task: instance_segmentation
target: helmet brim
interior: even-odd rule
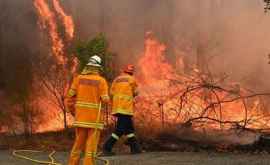
[[[90,66],[101,67],[101,65],[99,64],[94,64],[90,62],[90,63],[85,64],[88,66]]]

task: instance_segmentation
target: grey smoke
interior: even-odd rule
[[[211,71],[217,74],[225,72],[230,76],[230,81],[239,81],[249,86],[255,90],[262,91],[269,90],[268,84],[270,83],[268,78],[269,70],[267,55],[270,51],[269,43],[270,43],[269,21],[270,15],[264,13],[264,4],[262,0],[173,0],[166,1],[160,0],[77,0],[62,0],[61,2],[64,6],[67,13],[72,15],[75,21],[76,35],[76,40],[83,40],[91,38],[101,32],[105,33],[110,42],[111,49],[118,54],[116,63],[120,66],[128,62],[132,62],[137,61],[143,51],[144,45],[144,32],[151,30],[156,34],[159,39],[167,45],[166,58],[175,66],[175,60],[180,56],[184,58],[188,67],[196,63],[196,59],[198,52],[198,47],[202,47],[199,53],[205,54],[211,58],[207,59]],[[0,2],[0,44],[1,48],[0,53],[0,74],[9,70],[6,68],[7,58],[15,57],[14,53],[10,53],[13,49],[11,45],[15,45],[21,49],[25,48],[30,52],[29,56],[36,57],[48,54],[49,50],[48,39],[45,33],[41,34],[37,22],[37,16],[31,0],[4,0]]]

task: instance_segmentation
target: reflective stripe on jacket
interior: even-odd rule
[[[137,85],[134,77],[130,75],[126,74],[123,74],[119,76],[113,81],[111,89],[111,93],[113,96],[113,101],[112,114],[119,114],[130,115],[132,116],[134,114],[133,109],[133,104],[134,96],[136,91]]]
[[[106,80],[97,73],[90,73],[86,74],[81,74],[74,78],[73,82],[67,97],[74,97],[76,98],[75,109],[75,120],[73,124],[73,126],[77,127],[90,128],[94,128],[103,129],[102,115],[101,117],[100,115],[100,119],[97,119],[100,106],[100,102],[103,101],[109,100],[108,91],[108,86]],[[97,123],[95,122],[100,121]]]

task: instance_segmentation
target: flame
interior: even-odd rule
[[[49,1],[47,0],[34,0],[34,5],[36,9],[39,16],[40,29],[46,30],[51,40],[51,47],[52,53],[56,58],[58,64],[63,64],[63,68],[67,63],[67,58],[65,50],[66,44],[71,42],[74,37],[74,28],[75,30],[74,23],[72,17],[66,14],[63,8],[58,0]],[[39,100],[40,107],[49,107],[46,109],[50,109],[50,112],[45,115],[46,121],[50,121],[40,125],[37,131],[38,132],[53,130],[57,130],[63,128],[63,116],[59,115],[59,111],[55,105],[51,105],[51,100],[47,98],[51,95],[49,91],[45,91],[44,97]],[[59,23],[62,22],[65,32],[65,38],[61,36],[58,30],[59,29],[58,24],[58,18],[60,19]],[[71,73],[74,74],[76,69],[76,66],[78,62],[74,59]],[[53,9],[50,8],[49,2],[52,2]],[[67,75],[68,73],[66,72],[62,75]],[[71,121],[70,117],[67,121]]]
[[[164,55],[164,53],[166,49],[166,45],[161,43],[153,36],[152,32],[148,32],[146,35],[145,40],[145,51],[143,56],[139,61],[139,65],[141,73],[141,77],[139,77],[141,83],[148,84],[152,84],[152,82],[163,82],[163,81],[171,78],[176,76],[172,67],[169,63],[166,62]]]
[[[34,6],[35,6],[38,12],[39,16],[39,20],[41,24],[41,28],[46,29],[48,29],[50,38],[51,38],[52,44],[52,51],[56,58],[57,58],[58,62],[63,64],[64,63],[66,59],[65,59],[63,50],[64,48],[63,40],[62,40],[57,31],[57,26],[55,14],[53,13],[49,7],[49,5],[44,1],[46,0],[35,0],[34,2]]]
[[[136,101],[137,116],[147,125],[159,122],[163,120],[170,124],[184,123],[194,118],[204,117],[193,125],[194,129],[210,128],[215,129],[229,129],[234,126],[234,122],[239,122],[249,128],[260,128],[258,129],[270,128],[269,121],[269,115],[265,115],[260,106],[261,104],[259,98],[255,98],[248,102],[241,99],[209,108],[209,110],[204,110],[209,104],[209,100],[216,102],[220,100],[229,100],[237,95],[227,93],[223,91],[214,92],[210,90],[203,88],[190,92],[185,95],[184,104],[179,101],[182,94],[189,88],[194,87],[203,82],[206,77],[196,68],[193,69],[193,73],[189,75],[182,73],[178,75],[173,66],[166,60],[165,55],[166,46],[158,41],[152,32],[147,32],[145,39],[145,49],[138,63],[139,69],[139,74],[136,75],[139,82],[140,97]],[[177,66],[177,68],[184,68],[184,62],[183,59],[177,59],[177,64],[182,66]],[[238,86],[237,91],[244,95],[249,93]]]
[[[153,32],[148,32],[146,33],[144,45],[144,51],[138,63],[140,69],[138,75],[136,75],[139,81],[139,90],[141,91],[141,95],[136,102],[136,108],[139,109],[137,116],[142,118],[143,122],[148,122],[149,125],[160,122],[161,118],[172,124],[185,122],[192,118],[201,117],[201,116],[219,120],[223,122],[228,121],[244,121],[241,123],[245,123],[244,118],[249,119],[248,127],[253,128],[269,128],[270,126],[268,122],[270,118],[264,114],[260,107],[260,100],[257,98],[249,103],[248,110],[242,99],[230,103],[222,104],[218,107],[212,108],[208,111],[204,111],[208,103],[207,99],[211,98],[215,100],[230,98],[226,92],[219,92],[214,94],[209,90],[205,89],[199,90],[189,93],[185,96],[184,105],[180,105],[179,98],[191,83],[195,83],[194,86],[203,81],[204,77],[197,68],[194,68],[192,74],[187,75],[182,72],[180,76],[179,72],[166,59],[166,45],[162,43],[154,36]],[[35,0],[34,3],[39,15],[39,21],[42,29],[47,29],[52,43],[52,51],[60,64],[65,64],[66,60],[64,49],[65,45],[63,44],[66,38],[70,42],[74,37],[74,23],[71,16],[67,15],[58,0],[53,0],[52,3],[55,11],[51,10],[46,0]],[[225,124],[219,124],[210,120],[202,119],[192,127],[201,129],[202,127],[220,129],[228,129],[232,127]],[[60,18],[64,26],[65,30],[65,39],[62,38],[58,31],[57,18]],[[185,64],[183,59],[179,57],[176,62],[178,69],[183,69]],[[48,125],[47,129],[48,129],[54,126]],[[76,65],[77,61],[73,61],[74,65]],[[73,67],[73,72],[75,71],[75,67]],[[247,91],[242,91],[240,92],[244,93]],[[42,126],[41,130],[45,128]],[[58,124],[52,124],[55,126]]]
[[[63,24],[65,27],[66,35],[69,40],[73,39],[74,37],[74,23],[72,17],[67,15],[64,11],[60,4],[58,0],[53,0],[53,4],[56,11],[60,16],[62,20]]]

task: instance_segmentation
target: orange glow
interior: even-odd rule
[[[53,0],[53,4],[56,11],[60,16],[62,20],[63,24],[65,27],[66,35],[69,40],[73,39],[74,35],[74,25],[72,17],[67,15],[64,11],[60,4],[61,3],[57,0]]]
[[[257,97],[243,101],[241,98],[235,101],[222,104],[217,104],[205,110],[209,104],[209,100],[215,103],[224,100],[229,100],[239,96],[236,94],[230,94],[224,91],[218,90],[214,94],[211,89],[203,88],[187,93],[182,104],[180,100],[181,95],[189,88],[195,87],[203,83],[205,76],[196,68],[193,69],[193,73],[189,75],[183,73],[177,74],[173,66],[166,60],[165,53],[166,46],[158,41],[155,37],[152,32],[147,32],[145,39],[145,47],[144,52],[140,59],[138,64],[139,68],[139,73],[137,76],[139,83],[140,96],[136,99],[137,118],[146,124],[161,123],[161,120],[168,124],[175,124],[184,123],[190,120],[190,119],[202,117],[201,119],[195,120],[198,122],[191,123],[194,129],[210,128],[215,129],[230,129],[236,122],[247,128],[261,129],[270,128],[268,121],[270,120],[269,114],[265,114],[265,113],[261,106],[260,99]],[[183,66],[178,66],[175,68],[184,68],[184,62],[183,59],[178,59],[176,63]],[[241,95],[249,95],[246,91],[237,86]],[[224,86],[230,89],[232,89],[231,85]]]
[[[59,63],[63,63],[65,62],[64,51],[63,53],[64,46],[63,41],[60,37],[57,31],[57,27],[55,14],[51,11],[48,5],[45,1],[46,0],[35,0],[34,3],[39,15],[39,20],[43,29],[47,29],[52,42],[52,51]]]
[[[67,62],[67,58],[65,50],[65,43],[71,42],[74,37],[74,31],[75,27],[71,16],[67,15],[60,4],[59,0],[55,0],[51,1],[47,0],[34,0],[34,5],[36,9],[39,16],[39,21],[41,29],[45,30],[47,31],[51,41],[51,47],[52,53],[56,59],[58,64],[63,64],[63,68]],[[44,118],[47,122],[39,126],[36,132],[41,132],[45,131],[56,130],[63,128],[63,115],[57,107],[54,102],[57,102],[50,92],[46,91],[43,97],[39,101],[39,105],[46,110],[47,108],[51,111],[46,112]],[[64,25],[65,35],[66,38],[62,37],[58,31],[59,28],[57,22],[58,17]],[[76,58],[73,63],[71,74],[75,74],[77,63]],[[67,76],[68,72],[64,68],[63,75]],[[73,119],[68,115],[68,123]],[[52,2],[53,9],[50,8],[49,2]],[[68,86],[68,84],[65,85],[65,91]],[[53,102],[54,104],[50,103]],[[61,92],[63,91],[58,91]]]
[[[174,71],[171,65],[168,65],[170,64],[166,62],[164,55],[166,48],[165,44],[160,43],[157,39],[155,39],[151,32],[146,33],[145,42],[145,51],[143,56],[139,61],[139,65],[142,77],[139,77],[140,81],[144,83],[145,84],[152,84],[152,82],[158,82],[156,81],[162,82],[173,77],[174,77]]]

